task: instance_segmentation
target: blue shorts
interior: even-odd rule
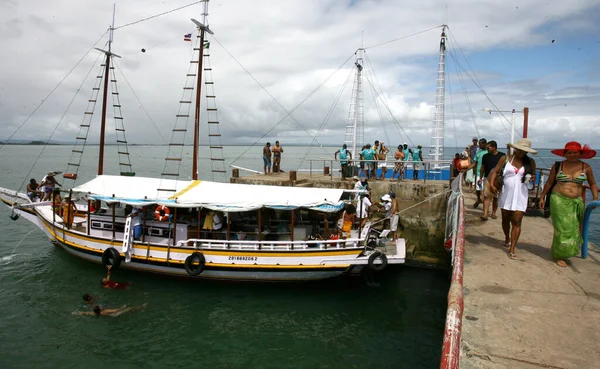
[[[264,167],[265,166],[271,166],[271,158],[267,156],[263,156]]]
[[[133,231],[134,239],[140,239],[142,234],[142,225],[135,225]]]

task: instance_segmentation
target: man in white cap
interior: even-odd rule
[[[44,192],[44,196],[42,200],[43,201],[49,201],[51,198],[52,193],[56,185],[63,187],[62,186],[62,185],[56,181],[57,180],[53,177],[57,174],[55,172],[49,171],[46,176],[44,176],[40,183],[40,187],[42,187]]]

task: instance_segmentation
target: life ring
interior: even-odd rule
[[[155,217],[156,220],[161,221],[167,221],[169,218],[170,213],[170,209],[167,207],[163,205],[158,205],[160,206],[157,206],[154,213]]]
[[[380,271],[386,268],[388,261],[387,256],[379,251],[375,251],[370,255],[368,260],[368,264],[370,268],[376,271]],[[377,264],[376,265],[375,261],[379,258],[381,263]]]
[[[104,266],[109,267],[107,266],[112,266],[112,269],[118,269],[121,263],[121,257],[119,253],[115,248],[111,247],[106,249],[103,253],[102,258],[102,262]]]
[[[187,273],[191,276],[197,276],[203,272],[206,260],[203,254],[199,252],[195,252],[188,256],[185,260],[184,266]]]

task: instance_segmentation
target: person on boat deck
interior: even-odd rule
[[[347,150],[347,145],[343,144],[342,148],[338,150],[334,153],[334,159],[337,160],[337,156],[339,153],[340,160],[342,180],[346,180],[351,174],[350,166],[351,164],[352,156],[351,152]]]
[[[71,195],[66,195],[64,198],[62,205],[62,212],[63,224],[69,229],[70,229],[73,223],[74,219],[77,209],[75,205],[70,196]]]
[[[351,235],[352,226],[354,223],[356,215],[356,208],[351,204],[345,205],[345,209],[342,216],[341,238],[349,238]]]
[[[144,212],[140,209],[141,208],[133,207],[128,215],[128,217],[132,217],[131,225],[133,228],[133,232],[134,240],[140,240],[142,235],[142,223],[141,214]]]
[[[489,180],[488,180],[491,172],[497,165],[501,157],[505,155],[505,154],[497,150],[497,142],[492,140],[488,142],[487,151],[489,152],[482,157],[482,164],[480,172],[480,176],[483,178],[484,184],[484,189],[483,216],[480,218],[484,221],[488,219],[490,204],[492,205],[491,214],[492,219],[497,219],[498,200],[497,196],[491,191]]]
[[[271,151],[270,146],[271,146],[270,142],[267,142],[263,149],[263,155],[264,173],[265,175],[270,174],[271,174]]]
[[[391,199],[390,220],[390,230],[392,234],[392,240],[395,241],[397,240],[398,236],[397,232],[399,219],[399,213],[398,204],[395,193],[392,192],[389,194]]]
[[[62,212],[62,198],[60,194],[60,190],[56,188],[53,192],[52,199],[52,208],[56,215],[61,216]]]
[[[106,209],[102,209],[101,206],[101,200],[97,199],[95,200],[93,200],[90,204],[90,213],[95,213],[93,214],[100,213],[105,213],[106,211]]]
[[[92,312],[84,312],[78,311],[72,313],[75,315],[79,315],[102,316],[111,316],[116,317],[124,313],[143,309],[148,305],[146,303],[140,306],[135,306],[127,307],[127,305],[123,305],[122,307],[115,309],[110,309],[96,305]]]
[[[387,172],[387,162],[386,164],[387,159],[387,155],[390,151],[385,145],[384,141],[381,141],[378,154],[378,160],[384,160],[381,164],[381,173],[379,178],[380,180],[384,180]]]
[[[36,180],[32,178],[27,186],[27,195],[32,202],[36,200],[34,199],[40,198],[41,193],[39,190],[39,185]]]
[[[479,140],[479,149],[476,153],[474,159],[469,166],[467,170],[474,170],[475,179],[474,180],[476,191],[477,200],[473,205],[474,208],[477,208],[483,201],[481,197],[481,193],[483,190],[483,179],[481,176],[481,169],[483,161],[482,160],[484,155],[488,154],[487,147],[487,139],[483,138]]]
[[[318,234],[311,234],[306,237],[305,241],[312,241],[323,240],[323,238],[320,234],[316,233]],[[306,245],[308,246],[306,247],[321,247],[321,243],[310,243]]]
[[[375,163],[373,162],[375,155],[375,151],[372,149],[370,144],[367,144],[365,149],[363,150],[362,151],[362,155],[364,160],[364,165],[366,177],[368,179],[372,177],[374,177],[375,167]]]
[[[281,172],[280,168],[281,158],[281,153],[283,153],[283,149],[280,145],[279,141],[275,141],[275,146],[272,147],[273,161],[273,165],[272,172],[275,173]]]
[[[422,155],[422,146],[418,145],[416,149],[414,149],[412,153],[413,167],[413,180],[418,180],[419,178],[419,171],[421,168],[423,160]]]
[[[360,195],[361,200],[359,204],[358,205],[358,213],[360,221],[360,228],[362,228],[366,222],[368,218],[369,214],[369,210],[372,205],[371,201],[370,200],[370,195],[367,193],[365,193]]]
[[[56,185],[62,187],[62,185],[56,181],[55,177],[56,173],[51,171],[49,172],[48,172],[46,176],[44,176],[39,185],[43,187],[44,195],[44,199],[43,197],[42,201],[46,201],[50,200],[51,196]]]
[[[358,177],[355,177],[356,181],[354,188],[354,190],[361,190],[368,191],[369,189],[368,183],[366,178],[361,178],[363,179],[358,180]],[[356,192],[355,197],[357,204],[360,200],[360,198],[361,192]]]
[[[579,142],[571,141],[566,144],[564,148],[550,151],[555,155],[565,157],[564,161],[555,163],[550,172],[549,177],[541,194],[539,206],[544,209],[546,200],[546,196],[549,192],[550,211],[554,232],[551,249],[553,258],[560,267],[567,267],[568,258],[578,255],[583,241],[580,229],[584,217],[583,185],[586,180],[589,184],[593,200],[598,201],[598,187],[591,166],[580,159],[590,159],[596,156],[596,151],[591,149],[588,145],[581,146]]]
[[[128,289],[129,287],[129,283],[118,282],[110,281],[112,265],[108,265],[110,266],[107,266],[107,276],[101,280],[101,285],[103,288],[110,289]]]
[[[515,252],[515,248],[521,232],[521,223],[528,204],[528,182],[535,183],[536,165],[534,160],[527,155],[529,153],[535,154],[538,152],[531,148],[531,141],[527,139],[520,139],[514,144],[509,144],[509,146],[515,149],[513,154],[505,155],[500,158],[500,160],[490,175],[489,181],[492,192],[497,193],[498,189],[495,186],[495,180],[497,175],[497,171],[502,171],[504,179],[504,183],[499,195],[498,204],[501,210],[502,220],[502,228],[505,236],[504,247],[508,249],[508,257],[511,259],[517,259]]]

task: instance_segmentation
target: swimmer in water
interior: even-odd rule
[[[112,309],[104,308],[98,305],[95,306],[92,312],[87,312],[77,311],[73,312],[74,315],[78,315],[101,316],[109,316],[116,317],[124,313],[143,309],[148,305],[146,303],[140,306],[131,306],[129,307],[126,305],[116,309]]]
[[[110,281],[110,274],[112,266],[108,266],[107,269],[107,276],[101,280],[101,284],[103,288],[112,289],[125,289],[129,288],[129,283],[118,282]]]

